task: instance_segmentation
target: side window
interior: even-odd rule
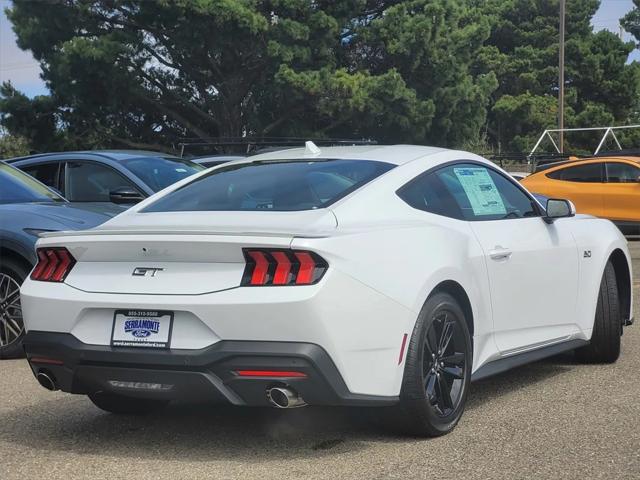
[[[481,165],[462,163],[442,168],[419,177],[400,190],[397,195],[414,208],[457,219],[472,221],[506,219],[539,216],[539,212],[532,199],[510,180],[499,173]]]
[[[23,171],[30,175],[49,187],[59,190],[58,175],[60,163],[47,163],[35,165],[29,165],[22,168]]]
[[[412,207],[421,210],[436,214],[461,220],[465,219],[459,204],[448,189],[441,178],[434,172],[425,175],[421,175],[405,186],[398,191],[399,197]]]
[[[577,166],[572,166],[551,172],[547,173],[547,177],[554,179],[574,182],[593,183],[603,183],[603,178],[602,163],[591,163]]]
[[[491,169],[487,169],[491,178],[492,178],[505,206],[506,213],[503,218],[522,218],[539,216],[540,214],[531,198],[510,180],[501,174]]]
[[[71,201],[86,202],[110,202],[109,193],[114,190],[121,188],[133,188],[137,190],[131,182],[111,168],[106,166],[91,162],[68,162],[65,176],[66,192],[66,198]]]
[[[626,163],[616,162],[606,162],[607,183],[637,183],[640,178],[640,168],[634,166]]]

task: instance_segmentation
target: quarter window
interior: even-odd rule
[[[65,193],[68,200],[82,202],[110,202],[110,192],[120,188],[135,188],[132,184],[118,173],[109,167],[91,162],[68,162],[66,172],[66,186]]]
[[[630,164],[619,162],[606,162],[607,183],[637,183],[640,177],[640,169]]]
[[[566,167],[546,174],[548,178],[573,182],[594,183],[603,183],[603,163],[591,163],[581,165]]]
[[[539,213],[534,201],[520,188],[500,173],[481,165],[461,163],[442,168],[417,178],[398,192],[399,196],[412,207],[433,213],[463,220],[474,221],[520,218],[538,216]]]

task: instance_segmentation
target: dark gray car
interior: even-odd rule
[[[20,304],[19,287],[36,262],[36,256],[34,246],[39,234],[46,231],[77,230],[87,229],[99,225],[121,212],[125,208],[108,203],[100,205],[92,204],[72,204],[56,193],[23,172],[0,161],[0,358],[13,358],[22,355],[21,341],[23,334],[22,314]]]
[[[5,160],[10,164],[21,169],[51,188],[55,189],[71,202],[110,202],[121,204],[132,205],[178,181],[204,169],[204,167],[184,159],[156,152],[138,151],[80,151],[78,152],[50,153]]]

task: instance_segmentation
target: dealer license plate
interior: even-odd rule
[[[173,318],[173,312],[167,311],[133,310],[116,310],[114,317],[111,344],[112,346],[125,347],[169,348],[171,337]]]

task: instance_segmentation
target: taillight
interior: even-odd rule
[[[63,282],[66,277],[76,262],[70,252],[65,247],[51,247],[47,248],[37,248],[38,263],[29,277],[33,280],[55,282]]]
[[[299,250],[277,249],[243,249],[246,265],[241,284],[245,286],[266,286],[309,285],[317,283],[322,277],[328,268],[327,262],[317,254],[313,252]]]

